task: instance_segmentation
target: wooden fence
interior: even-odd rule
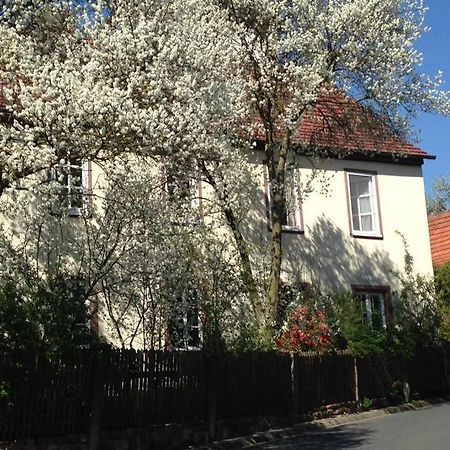
[[[0,371],[0,440],[61,435],[92,432],[93,423],[101,430],[120,430],[128,428],[151,427],[172,423],[188,423],[205,422],[213,426],[216,421],[222,419],[233,420],[258,416],[298,417],[325,405],[391,396],[396,384],[408,382],[412,393],[430,394],[450,390],[450,346],[417,352],[411,360],[380,355],[364,358],[355,358],[347,353],[318,355],[310,354],[292,356],[288,354],[269,353],[226,354],[213,356],[198,352],[143,352],[107,349],[97,354],[85,349],[74,356],[52,364],[39,362],[19,380],[8,380],[7,371]]]

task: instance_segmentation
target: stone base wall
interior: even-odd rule
[[[194,426],[184,425],[168,425],[163,428],[149,430],[143,429],[132,429],[110,432],[102,432],[100,436],[100,444],[98,450],[180,450],[186,448],[190,445],[198,445],[205,444],[213,440],[220,440],[240,436],[252,434],[259,431],[264,431],[274,427],[281,427],[288,426],[291,422],[286,418],[262,417],[239,421],[221,421],[217,423],[214,439],[211,439],[208,430],[208,424],[198,424]],[[87,433],[57,437],[29,439],[8,443],[0,442],[0,450],[89,450],[88,438]]]

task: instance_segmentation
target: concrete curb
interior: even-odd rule
[[[376,418],[403,412],[424,409],[436,405],[450,402],[450,397],[445,396],[428,400],[419,400],[397,406],[393,406],[382,409],[378,409],[354,414],[337,416],[332,418],[320,419],[295,425],[292,427],[261,432],[250,436],[223,440],[206,445],[191,447],[188,449],[195,450],[236,450],[256,448],[261,444],[286,438],[290,438],[299,436],[308,431],[328,429],[350,424],[357,423]]]

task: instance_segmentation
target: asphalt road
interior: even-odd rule
[[[365,421],[358,423],[320,431],[308,432],[300,437],[277,441],[252,447],[256,450],[314,450],[343,449],[388,450],[450,450],[450,404],[442,404],[419,410],[404,412]]]

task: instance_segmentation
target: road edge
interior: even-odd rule
[[[257,433],[249,436],[229,439],[224,440],[205,445],[187,447],[192,450],[237,450],[255,448],[262,444],[287,438],[299,436],[308,431],[334,428],[349,424],[362,422],[368,420],[398,413],[423,409],[437,405],[450,402],[450,396],[446,396],[425,400],[417,400],[396,406],[392,406],[380,409],[376,409],[354,414],[347,414],[324,419],[319,419],[308,422],[297,424],[291,427],[279,429],[275,429]]]

